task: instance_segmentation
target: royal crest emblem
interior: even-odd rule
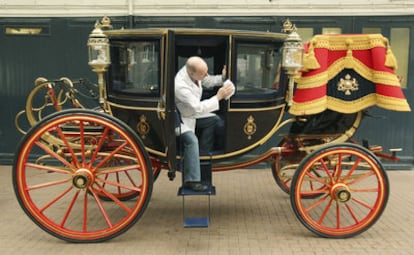
[[[357,81],[354,77],[353,79],[348,73],[347,75],[346,73],[345,78],[341,78],[337,85],[338,92],[339,91],[341,91],[345,93],[345,95],[351,95],[351,92],[359,90],[359,86]]]
[[[150,127],[147,121],[147,119],[145,115],[141,115],[140,118],[140,120],[137,125],[137,130],[141,137],[141,138],[145,139],[147,134],[149,133],[150,129]]]
[[[256,132],[257,128],[256,124],[254,123],[254,119],[252,115],[250,115],[247,119],[247,121],[245,125],[244,126],[244,132],[249,140],[251,139],[253,134]]]

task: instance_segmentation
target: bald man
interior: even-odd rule
[[[207,121],[209,117],[214,118],[218,116],[208,114],[219,109],[219,101],[231,96],[234,90],[234,86],[230,84],[221,87],[213,97],[201,101],[202,91],[201,81],[208,81],[203,83],[204,86],[208,85],[212,86],[217,85],[223,85],[223,80],[221,75],[217,76],[208,77],[208,68],[207,64],[202,58],[193,56],[188,59],[184,67],[182,67],[175,77],[175,102],[177,107],[180,112],[182,120],[180,127],[180,139],[183,146],[183,165],[184,187],[197,191],[204,191],[209,188],[201,183],[201,179],[199,153],[199,142],[195,133],[196,119],[203,119]],[[212,125],[214,120],[212,119]]]

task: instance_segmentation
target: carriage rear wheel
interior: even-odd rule
[[[386,206],[389,194],[389,188],[388,179],[380,161],[368,150],[358,145],[346,143],[330,145],[314,151],[302,160],[292,180],[291,193],[291,203],[296,216],[309,230],[323,237],[338,238],[348,238],[359,234],[371,227],[379,218]]]
[[[58,112],[45,118],[32,127],[19,144],[13,168],[13,183],[16,196],[25,213],[40,227],[47,232],[63,240],[74,242],[96,242],[108,240],[121,234],[131,227],[143,214],[151,197],[153,181],[151,163],[143,145],[134,131],[121,121],[109,115],[89,110],[81,110],[74,109]],[[137,198],[123,201],[129,195]]]

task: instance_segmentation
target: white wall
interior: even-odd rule
[[[112,16],[137,15],[148,16],[222,16],[227,15],[254,16],[258,15],[271,16],[325,16],[330,15],[334,16],[349,15],[355,16],[362,15],[371,15],[375,16],[384,15],[414,15],[414,0],[0,0],[0,17],[24,17],[33,16],[37,17],[46,16],[50,17],[55,16],[101,16],[105,15]]]

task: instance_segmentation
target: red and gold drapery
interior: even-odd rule
[[[398,111],[411,111],[401,88],[400,82],[394,71],[397,67],[397,63],[386,38],[379,34],[362,34],[360,35],[317,35],[305,46],[304,67],[300,77],[296,80],[297,84],[292,104],[288,112],[294,115],[307,115],[319,113],[327,109],[343,113],[353,113],[375,105],[386,109]]]

